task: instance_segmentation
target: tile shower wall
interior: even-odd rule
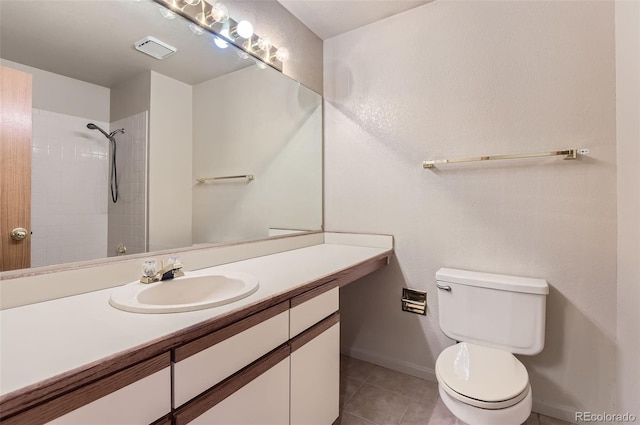
[[[347,354],[434,380],[434,363],[441,350],[452,343],[439,329],[434,273],[441,266],[546,278],[552,286],[547,301],[546,345],[538,356],[521,356],[530,372],[535,412],[572,420],[574,411],[615,411],[616,347],[616,154],[614,2],[512,2],[436,1],[325,41],[325,222],[327,230],[384,233],[395,235],[396,260],[387,268],[343,289],[341,296],[343,346]],[[424,170],[421,160],[563,149],[590,148],[590,155],[573,162],[554,158],[453,165]],[[398,308],[402,286],[428,290],[427,317],[404,313]]]
[[[107,200],[104,189],[107,185],[109,142],[101,133],[87,129],[88,119],[33,108],[32,172],[32,242],[31,263],[33,267],[99,258],[106,256],[107,240]],[[108,123],[93,120],[103,128],[108,128]]]
[[[110,188],[107,195],[108,203],[108,247],[107,256],[117,256],[120,245],[126,247],[126,254],[131,254],[145,252],[147,243],[146,226],[147,205],[146,201],[147,183],[148,112],[145,111],[129,117],[122,119],[111,124],[110,131],[117,129],[124,128],[126,133],[116,135],[117,146],[116,155],[119,186],[119,198],[115,204],[111,199]],[[107,183],[106,187],[111,184]]]

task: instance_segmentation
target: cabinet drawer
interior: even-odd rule
[[[79,388],[3,421],[3,425],[22,424],[69,424],[73,425],[110,424],[148,424],[171,412],[171,387],[170,352],[156,357]]]
[[[289,425],[289,400],[290,392],[289,388],[290,372],[289,349],[288,345],[283,345],[220,384],[204,393],[176,411],[175,416],[175,425],[197,424],[208,425],[252,424],[269,425]]]
[[[224,379],[288,341],[289,321],[288,303],[284,302],[233,324],[229,326],[176,349],[174,361],[174,406],[178,407],[217,384]]]
[[[309,291],[291,299],[290,322],[290,338],[294,337],[335,312],[339,309],[339,290],[337,280],[326,284],[320,287]]]

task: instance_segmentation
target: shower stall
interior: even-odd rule
[[[148,136],[146,111],[111,123],[80,116],[33,108],[32,161],[32,238],[31,261],[32,267],[95,259],[119,255],[145,252],[147,247],[146,215],[147,157]]]

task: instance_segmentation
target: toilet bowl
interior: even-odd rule
[[[522,424],[531,413],[532,399],[527,370],[511,353],[462,342],[446,349],[439,356],[436,363],[436,377],[438,381],[440,396],[444,403],[455,416],[471,425],[503,425]]]
[[[436,273],[440,326],[444,334],[458,343],[443,350],[437,359],[435,370],[441,399],[450,411],[458,418],[470,425],[519,425],[526,421],[532,410],[532,393],[526,368],[513,354],[533,355],[543,350],[548,283],[544,280],[443,268]]]

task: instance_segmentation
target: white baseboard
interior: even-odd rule
[[[342,347],[342,354],[357,359],[371,363],[403,373],[434,382],[437,382],[434,369],[388,357],[360,349]],[[576,407],[554,404],[547,401],[544,402],[535,400],[535,393],[532,410],[537,413],[554,418],[563,420],[571,423],[575,423],[575,417]]]
[[[428,368],[420,365],[391,358],[379,355],[379,354],[352,348],[349,349],[342,347],[342,354],[357,359],[371,363],[403,373],[434,382],[437,382],[434,369]]]

